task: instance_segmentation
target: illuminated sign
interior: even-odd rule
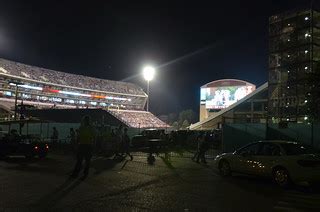
[[[250,86],[229,86],[213,87],[201,88],[201,95],[200,93],[201,100],[200,104],[205,105],[206,109],[221,109],[226,108],[234,103],[238,101],[255,90],[254,86],[248,85]]]
[[[106,96],[96,95],[86,94],[75,92],[70,91],[58,90],[54,89],[46,88],[43,89],[42,87],[34,86],[23,84],[19,84],[16,86],[28,89],[30,89],[47,92],[53,93],[57,93],[74,96],[79,96],[95,98],[112,100],[123,101],[131,101],[131,99],[120,97]],[[10,85],[15,86],[17,85],[14,83],[9,83]]]

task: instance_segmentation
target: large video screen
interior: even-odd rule
[[[244,97],[252,92],[255,88],[254,86],[227,86],[223,87],[217,87],[201,88],[201,104],[205,104],[206,108],[209,109],[222,109],[227,107],[231,105]]]

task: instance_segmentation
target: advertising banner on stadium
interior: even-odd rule
[[[201,88],[201,105],[205,105],[206,109],[222,109],[227,107],[231,105],[244,97],[249,94],[255,89],[254,86],[224,86],[222,87],[213,87]]]

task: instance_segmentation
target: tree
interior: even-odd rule
[[[181,126],[182,129],[185,129],[190,126],[190,125],[188,121],[189,120],[184,120]]]
[[[187,120],[189,124],[190,123],[194,123],[195,121],[195,112],[194,114],[193,110],[189,109],[185,110],[184,110],[179,113],[179,117],[178,121],[180,126],[182,126],[184,121]]]
[[[178,128],[179,130],[179,125],[177,121],[176,121],[172,123],[172,127],[177,130]]]
[[[172,124],[177,121],[177,114],[175,113],[172,113],[168,114],[168,123],[171,124]]]

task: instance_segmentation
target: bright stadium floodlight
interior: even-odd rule
[[[145,68],[144,66],[143,73],[144,78],[147,82],[147,96],[148,94],[147,101],[147,111],[149,111],[149,85],[150,81],[154,78],[155,72],[155,68],[154,68],[151,66],[146,66]]]
[[[154,78],[155,73],[155,69],[154,68],[150,66],[146,66],[143,70],[143,73],[145,80],[150,81]]]

